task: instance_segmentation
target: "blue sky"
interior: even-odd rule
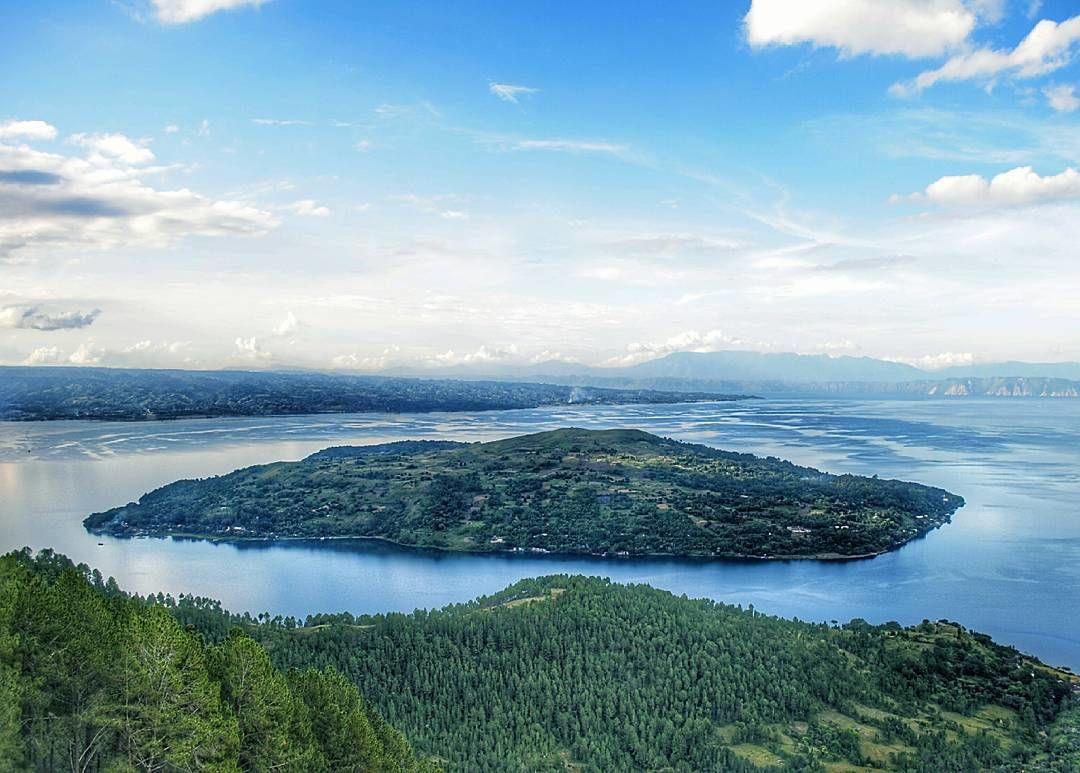
[[[297,365],[348,369],[560,358],[618,365],[678,350],[746,349],[878,356],[934,365],[997,359],[1079,360],[1080,132],[1080,17],[1073,3],[1020,0],[776,0],[671,4],[315,3],[296,0],[0,3],[0,361],[201,367]]]

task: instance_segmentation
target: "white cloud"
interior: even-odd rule
[[[387,356],[390,350],[386,350],[381,356],[361,356],[354,353],[334,356],[331,360],[331,367],[337,369],[341,369],[371,371],[376,371],[385,369],[388,363]]]
[[[56,138],[58,132],[56,128],[44,121],[38,120],[21,121],[17,120],[0,121],[0,140],[6,139],[23,138],[30,140],[51,140]]]
[[[436,214],[446,220],[469,220],[469,214],[466,210],[449,208],[445,204],[455,201],[458,197],[448,194],[432,196],[423,196],[411,194],[394,194],[387,197],[388,200],[408,205],[426,214]]]
[[[538,150],[589,153],[604,153],[618,155],[625,153],[628,149],[627,145],[616,144],[604,141],[596,141],[565,139],[526,139],[513,142],[512,147],[518,150]]]
[[[24,360],[24,364],[29,365],[42,365],[59,364],[64,362],[66,358],[64,352],[56,346],[51,347],[41,347],[37,348]]]
[[[163,132],[168,135],[175,134],[180,131],[180,127],[175,124],[169,124],[164,127]]]
[[[967,4],[980,20],[993,24],[1001,21],[1004,17],[1006,9],[1006,0],[967,0]]]
[[[73,365],[95,365],[101,363],[102,357],[106,355],[107,351],[92,341],[81,343],[67,360]]]
[[[107,163],[109,159],[133,166],[144,164],[154,160],[156,155],[147,147],[149,139],[132,140],[121,134],[87,134],[79,133],[71,136],[68,140],[71,144],[89,148],[91,152],[89,158],[93,160]]]
[[[729,335],[718,329],[714,329],[703,332],[694,330],[685,331],[658,342],[633,342],[627,346],[627,351],[625,355],[612,358],[601,364],[610,366],[629,365],[654,359],[676,352],[713,352],[740,346],[745,342],[737,337]]]
[[[477,350],[470,352],[458,352],[452,349],[437,355],[432,360],[433,364],[444,365],[471,364],[496,362],[514,359],[518,357],[518,350],[515,344],[506,348],[492,347],[481,345]]]
[[[253,7],[260,7],[267,0],[152,0],[158,21],[165,24],[181,24],[193,22],[216,12],[248,6]]]
[[[281,337],[289,337],[295,335],[298,331],[300,327],[300,323],[298,319],[292,311],[288,311],[284,319],[272,331],[274,336]]]
[[[306,120],[290,119],[256,118],[252,118],[252,123],[264,126],[306,126],[311,125],[311,122]]]
[[[1041,176],[1028,166],[1023,166],[1001,173],[988,180],[980,175],[945,176],[928,185],[923,193],[902,197],[894,197],[894,201],[926,201],[945,206],[985,207],[1026,205],[1049,200],[1080,197],[1080,174],[1076,169],[1068,168],[1056,175]]]
[[[361,139],[354,144],[354,149],[360,152],[366,152],[370,149],[372,145],[370,141],[366,139]]]
[[[1072,112],[1080,108],[1080,100],[1075,93],[1075,86],[1071,85],[1058,85],[1054,86],[1049,86],[1043,89],[1043,94],[1046,96],[1048,104],[1056,111],[1061,112]]]
[[[517,104],[519,96],[537,93],[538,89],[526,86],[520,85],[497,83],[493,82],[489,84],[489,92],[503,101]]]
[[[1047,74],[1065,66],[1071,61],[1074,47],[1080,40],[1080,15],[1059,23],[1046,19],[1039,21],[1024,39],[1012,50],[999,50],[987,48],[978,48],[955,55],[938,68],[922,72],[910,82],[893,84],[889,92],[900,97],[915,95],[938,83],[971,80],[990,82],[997,76],[1008,75],[1018,78],[1032,78]]]
[[[199,136],[204,137],[210,136],[211,132],[209,120],[204,118],[200,123],[199,127],[197,132]]]
[[[915,357],[886,357],[882,359],[911,365],[926,370],[938,370],[955,366],[970,365],[976,361],[975,354],[968,352],[944,352],[936,355],[926,355]]]
[[[246,235],[262,233],[278,225],[272,214],[244,202],[209,199],[187,189],[159,190],[143,182],[144,176],[163,173],[167,168],[145,166],[155,156],[145,145],[118,134],[100,135],[79,134],[72,137],[72,143],[88,150],[86,157],[43,152],[25,145],[0,144],[0,169],[6,170],[0,178],[0,259],[12,260],[17,252],[35,248],[80,247],[111,248],[125,246],[162,246],[189,235]]]
[[[234,343],[236,352],[236,356],[240,359],[252,361],[262,361],[269,360],[272,356],[270,352],[264,349],[260,341],[255,337],[245,338],[241,337],[237,337]]]
[[[299,215],[317,217],[326,217],[332,214],[331,209],[323,205],[319,205],[316,201],[309,199],[296,201],[285,208]]]
[[[836,48],[844,56],[895,54],[913,58],[939,56],[965,43],[976,23],[976,15],[960,0],[792,0],[754,0],[745,18],[747,40],[754,47],[808,43],[818,47]]]

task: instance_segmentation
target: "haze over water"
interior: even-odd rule
[[[687,405],[578,407],[463,414],[306,416],[275,418],[187,420],[163,423],[0,423],[0,549],[51,547],[116,577],[124,589],[141,592],[191,593],[218,598],[231,610],[302,616],[319,611],[373,612],[436,607],[493,592],[523,577],[557,573],[593,574],[754,607],[764,612],[815,621],[865,618],[874,622],[951,618],[1055,663],[1080,669],[1080,400],[971,400],[947,401],[773,400]],[[895,552],[870,560],[842,562],[748,562],[451,555],[399,549],[368,542],[215,543],[169,539],[126,540],[88,535],[80,523],[86,514],[131,500],[174,479],[224,473],[240,466],[302,457],[325,446],[409,438],[491,439],[570,425],[594,428],[631,427],[733,450],[778,456],[830,471],[894,477],[940,486],[964,496],[968,502],[949,525]]]

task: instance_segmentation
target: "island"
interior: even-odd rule
[[[715,390],[682,391],[630,388],[608,388],[540,383],[331,374],[315,372],[231,371],[203,371],[90,367],[0,366],[0,420],[20,421],[73,420],[143,421],[188,418],[378,412],[387,413],[524,409],[560,405],[663,404],[738,400],[747,396],[719,393]]]
[[[895,548],[947,522],[965,500],[943,489],[907,482],[852,475],[834,475],[771,457],[765,458],[664,438],[635,429],[601,430],[566,428],[490,442],[467,444],[444,441],[410,441],[370,446],[328,448],[300,461],[254,466],[206,479],[177,481],[151,492],[134,502],[89,516],[83,523],[90,532],[118,536],[180,536],[219,539],[374,538],[408,546],[470,552],[501,551],[611,556],[667,556],[771,559],[802,558],[833,559],[873,556]]]

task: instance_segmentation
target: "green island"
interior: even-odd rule
[[[188,596],[130,596],[100,574],[47,551],[34,556],[27,550],[0,558],[0,757],[15,770],[69,769],[72,757],[84,760],[83,770],[270,770],[623,771],[853,771],[1067,773],[1080,767],[1080,679],[952,622],[815,624],[766,616],[754,610],[674,595],[642,585],[623,586],[595,578],[554,576],[521,581],[497,594],[439,610],[375,615],[319,614],[304,619],[230,614],[213,600]]]
[[[177,481],[142,496],[139,501],[89,516],[83,523],[91,532],[119,536],[186,536],[218,539],[377,538],[408,546],[472,552],[502,551],[621,556],[657,555],[764,559],[865,557],[891,550],[946,523],[965,500],[942,489],[906,482],[850,475],[833,475],[771,457],[764,458],[666,439],[637,430],[589,430],[568,428],[485,443],[463,444],[444,441],[405,441],[381,445],[324,449],[303,460],[249,467],[215,478]]]

